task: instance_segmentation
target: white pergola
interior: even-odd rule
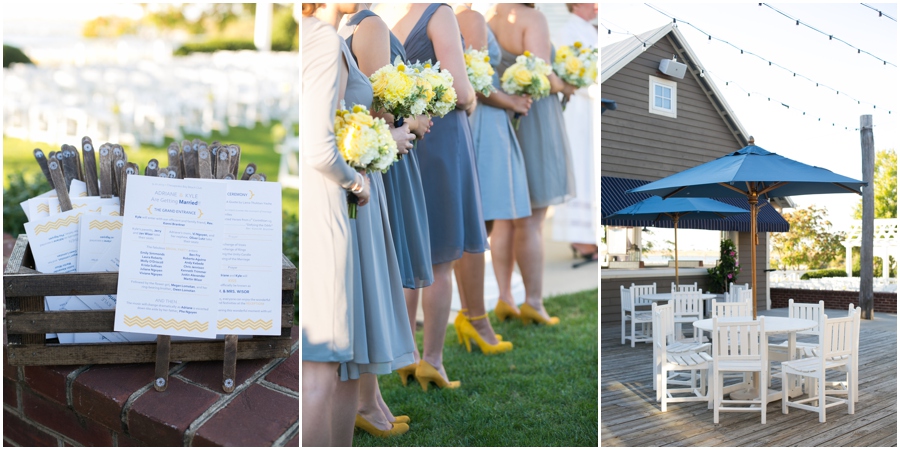
[[[897,237],[899,220],[895,218],[891,219],[874,219],[873,254],[882,258],[883,268],[881,278],[889,278],[889,255],[896,254],[898,247]],[[846,268],[848,276],[852,276],[852,248],[861,246],[862,232],[862,224],[860,220],[858,223],[851,225],[849,232],[847,234],[847,239],[840,243],[846,248]]]

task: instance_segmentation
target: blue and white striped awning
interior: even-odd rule
[[[605,176],[601,176],[601,224],[611,226],[643,227],[674,228],[674,223],[667,218],[658,221],[625,219],[606,219],[607,216],[652,196],[641,193],[626,193],[626,191],[650,183],[650,181],[638,180]],[[690,216],[686,216],[679,220],[679,229],[699,229],[750,232],[750,207],[746,199],[738,198],[713,198],[715,200],[747,210],[747,214],[741,214],[722,219],[691,220]],[[758,232],[789,232],[789,223],[763,199],[759,199]]]

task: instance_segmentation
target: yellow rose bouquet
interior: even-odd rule
[[[383,109],[394,116],[394,127],[402,126],[405,117],[415,116],[424,113],[427,105],[425,87],[417,81],[418,74],[398,56],[392,64],[385,65],[373,74],[369,79],[373,88],[373,110]]]
[[[385,121],[380,118],[373,118],[365,107],[361,105],[354,105],[351,110],[344,109],[342,103],[341,108],[336,111],[334,128],[336,142],[341,155],[348,164],[355,169],[370,172],[378,171],[384,172],[397,160],[398,150],[389,128]],[[355,219],[358,200],[354,194],[348,192],[348,212],[351,219]]]
[[[562,46],[557,51],[552,66],[555,73],[564,81],[579,88],[588,86],[594,83],[597,75],[597,70],[598,52],[596,48],[585,46],[580,42],[576,41],[572,46]],[[565,108],[565,100],[562,107]]]
[[[453,87],[453,77],[447,69],[440,70],[440,61],[432,65],[430,59],[424,63],[417,63],[413,65],[413,69],[419,77],[423,86],[427,86],[425,89],[427,101],[426,113],[430,115],[442,117],[451,111],[455,109],[457,100],[456,90]]]
[[[464,54],[467,76],[475,91],[480,92],[485,96],[489,96],[492,92],[496,90],[493,84],[493,80],[494,70],[490,63],[490,58],[486,50],[476,50],[470,47]]]
[[[501,77],[501,88],[507,93],[513,95],[529,94],[536,100],[549,95],[550,85],[548,76],[552,71],[551,67],[543,60],[535,56],[530,52],[526,50],[523,55],[517,56],[516,62],[506,69]],[[521,114],[515,113],[512,124],[518,129],[519,121]]]

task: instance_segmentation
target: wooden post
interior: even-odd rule
[[[861,319],[874,319],[874,303],[873,280],[874,265],[873,254],[874,224],[874,176],[875,156],[872,115],[861,115],[860,120],[860,130],[862,161],[862,180],[868,184],[863,188],[862,201],[862,228],[860,254],[860,279],[859,302],[862,309]]]

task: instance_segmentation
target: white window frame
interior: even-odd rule
[[[664,116],[672,118],[677,118],[677,84],[676,82],[649,75],[649,111],[650,113]],[[655,86],[661,86],[671,90],[671,108],[667,109],[655,106]]]

